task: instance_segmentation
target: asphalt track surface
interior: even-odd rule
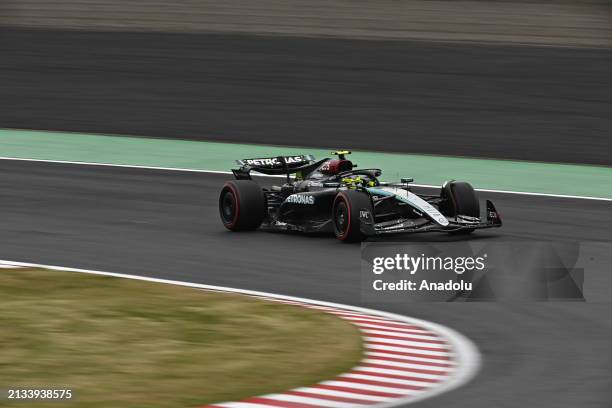
[[[370,41],[323,38],[289,38],[253,35],[92,32],[0,28],[0,123],[2,127],[174,137],[256,143],[456,155],[610,165],[612,146],[612,50],[408,41]]]
[[[474,381],[460,389],[418,404],[423,407],[606,407],[612,400],[610,339],[612,335],[612,305],[607,303],[464,303],[362,304],[360,300],[359,246],[342,244],[330,237],[259,232],[239,234],[228,232],[220,224],[217,211],[217,195],[222,182],[229,176],[134,169],[11,161],[1,160],[0,168],[0,259],[87,268],[264,291],[381,309],[441,323],[462,332],[476,342],[484,357],[484,366]],[[612,234],[612,203],[552,198],[483,194],[494,199],[505,220],[504,229],[478,232],[473,238],[491,240],[541,239],[609,241]],[[590,277],[586,281],[595,282],[602,294],[612,293],[612,280],[605,276]],[[418,236],[415,240],[440,240],[457,239],[435,234]]]

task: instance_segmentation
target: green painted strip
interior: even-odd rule
[[[76,161],[207,170],[228,170],[235,166],[233,160],[240,158],[275,156],[283,154],[312,154],[318,158],[328,156],[330,151],[321,149],[174,140],[48,132],[0,129],[0,156],[49,160]],[[476,188],[612,198],[612,167],[556,164],[422,155],[354,151],[351,158],[362,168],[371,167],[382,168],[386,180],[413,177],[416,183],[438,185],[451,178],[471,182]]]

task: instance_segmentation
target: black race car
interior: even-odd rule
[[[418,195],[412,192],[410,185],[413,179],[403,179],[399,182],[392,183],[380,181],[381,169],[356,169],[356,165],[346,158],[348,151],[333,152],[338,158],[328,158],[317,161],[310,155],[286,156],[238,160],[239,168],[232,170],[236,180],[226,182],[221,191],[219,199],[219,208],[221,219],[225,227],[233,231],[253,230],[261,227],[272,230],[290,230],[306,232],[333,232],[338,239],[347,242],[359,242],[367,237],[390,234],[437,231],[455,234],[468,234],[476,229],[498,227],[503,223],[492,202],[486,200],[486,219],[481,218],[479,201],[471,185],[465,182],[449,181],[442,185],[440,195]],[[252,171],[268,175],[286,175],[286,181],[283,185],[264,188],[251,178]]]

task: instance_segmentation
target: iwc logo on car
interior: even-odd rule
[[[366,223],[372,223],[372,216],[369,210],[363,210],[363,209],[359,211],[360,219]]]
[[[313,205],[315,202],[315,197],[311,195],[299,194],[293,194],[295,195],[290,195],[285,201],[288,203],[300,204],[309,205]]]

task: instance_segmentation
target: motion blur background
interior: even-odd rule
[[[604,0],[549,1],[325,0],[182,0],[167,2],[152,0],[1,0],[0,5],[0,127],[108,133],[322,147],[345,147],[378,150],[611,165],[612,143],[612,3]]]
[[[598,1],[270,0],[0,0],[0,127],[289,145],[612,165],[612,2]],[[227,233],[218,220],[218,192],[227,175],[173,172],[3,160],[0,175],[0,254],[5,259],[104,270],[258,290],[349,304],[360,303],[359,247],[341,245],[328,238],[276,234],[239,235]],[[475,342],[483,355],[483,366],[476,380],[459,390],[420,404],[424,407],[610,407],[611,338],[610,303],[592,303],[584,302],[522,304],[479,302],[364,305],[429,320],[457,329]],[[611,202],[482,192],[482,199],[493,199],[505,220],[504,228],[474,235],[487,242],[544,240],[609,242],[612,235]],[[601,245],[596,258],[608,267],[585,277],[585,290],[607,299],[612,291],[608,245]],[[588,195],[610,197],[609,168],[584,167],[578,181],[596,191]],[[574,182],[554,172],[564,166],[519,164],[526,172],[510,173],[520,187],[530,174],[554,173],[549,191]],[[460,159],[447,177],[482,173],[497,184],[500,163],[474,165]],[[99,149],[110,155],[122,147],[110,142]],[[24,144],[16,132],[4,146]],[[444,240],[448,237],[420,236],[406,240]],[[299,262],[301,253],[310,255],[307,262]],[[406,177],[416,163],[406,163]],[[52,150],[48,142],[39,148]]]

